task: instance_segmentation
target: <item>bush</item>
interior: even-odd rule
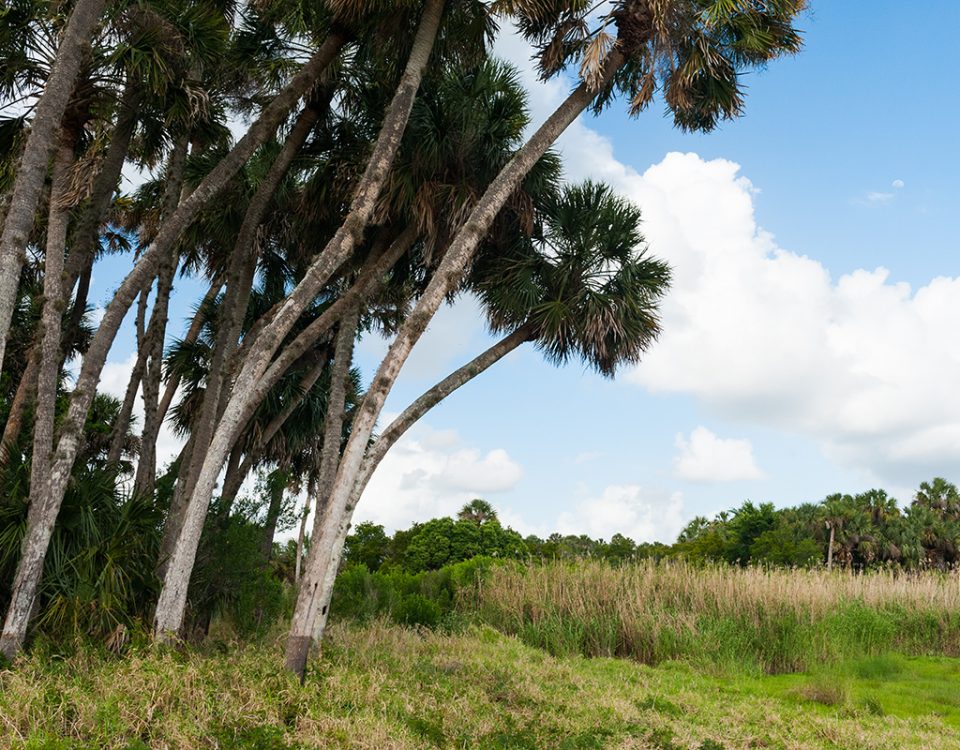
[[[393,618],[399,624],[411,626],[418,625],[430,628],[436,628],[440,621],[442,614],[440,606],[435,602],[419,594],[409,594],[403,598],[393,612]]]

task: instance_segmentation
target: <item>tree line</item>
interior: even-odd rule
[[[478,498],[463,506],[457,517],[433,519],[387,535],[382,525],[360,522],[346,540],[345,567],[361,565],[372,571],[399,569],[411,573],[434,570],[479,557],[526,560],[604,560],[616,565],[643,560],[681,558],[691,562],[807,568],[821,566],[829,568],[840,567],[859,571],[878,568],[953,570],[960,561],[960,492],[955,485],[940,477],[921,483],[912,500],[903,507],[883,490],[873,489],[857,494],[832,494],[820,502],[780,508],[772,504],[747,501],[710,519],[702,515],[691,519],[672,544],[634,540],[618,532],[606,540],[580,535],[554,533],[545,538],[522,534],[501,525],[491,504]]]
[[[743,74],[799,49],[801,0],[620,0],[598,8],[582,0],[328,0],[324,2],[201,0],[10,0],[0,11],[0,218],[0,409],[4,422],[1,446],[0,606],[5,613],[0,652],[13,658],[23,646],[31,625],[52,617],[97,619],[99,614],[135,611],[161,643],[177,639],[198,618],[220,572],[242,564],[268,565],[287,489],[303,489],[315,510],[309,550],[299,574],[284,664],[302,677],[311,646],[322,633],[351,516],[373,471],[396,440],[432,407],[521,345],[533,345],[555,364],[577,359],[607,376],[638,359],[659,334],[658,305],[670,282],[670,268],[646,250],[637,209],[601,183],[566,184],[554,142],[579,115],[625,99],[633,115],[659,100],[680,129],[706,131],[743,113]],[[497,342],[416,399],[390,424],[377,427],[381,409],[410,353],[439,307],[465,293],[478,297]],[[503,25],[516,25],[544,79],[568,73],[576,80],[569,94],[542,124],[531,123],[517,73],[489,52]],[[123,400],[99,392],[105,362],[122,323],[131,315],[139,351]],[[356,340],[379,332],[391,338],[390,348],[365,387],[351,362]],[[96,269],[108,256],[126,272],[100,316],[91,315],[89,293]],[[170,298],[186,276],[201,281],[206,289],[184,329],[170,321]],[[270,475],[262,518],[245,516],[237,498],[246,476]],[[157,440],[163,423],[171,422],[186,440],[172,467],[157,465]],[[233,543],[236,534],[260,541],[259,555]],[[129,191],[123,174],[145,173],[144,183]],[[132,418],[138,397],[143,403],[142,425]]]

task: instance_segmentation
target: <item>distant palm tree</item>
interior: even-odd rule
[[[458,519],[472,522],[481,525],[488,522],[498,520],[496,512],[492,505],[488,502],[482,499],[477,498],[472,500],[463,506],[457,515]]]

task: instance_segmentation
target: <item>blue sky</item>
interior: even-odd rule
[[[674,264],[677,285],[665,308],[663,339],[640,367],[610,382],[574,363],[559,369],[544,363],[534,350],[519,350],[429,414],[383,464],[357,514],[395,527],[456,509],[469,496],[484,495],[521,530],[583,532],[607,537],[618,529],[639,538],[670,539],[690,516],[724,509],[747,499],[787,504],[820,499],[828,493],[883,486],[905,500],[919,481],[939,473],[960,480],[960,404],[951,384],[960,382],[959,292],[960,152],[956,129],[960,114],[954,35],[960,21],[960,4],[945,1],[917,3],[814,1],[804,21],[806,50],[750,78],[746,116],[705,137],[678,133],[657,107],[633,120],[616,105],[601,117],[581,119],[560,143],[570,179],[605,178],[644,210],[651,251]],[[464,299],[442,313],[411,359],[386,407],[394,413],[433,382],[489,345],[476,304]],[[565,93],[565,82],[536,85],[519,41],[506,37],[497,51],[524,69],[536,121]],[[128,329],[111,352],[109,377],[121,385],[134,345]],[[358,346],[357,360],[369,378],[386,344],[368,339]],[[176,295],[174,318],[185,318],[200,286],[186,281]],[[116,281],[112,264],[96,272],[94,298],[103,301]]]

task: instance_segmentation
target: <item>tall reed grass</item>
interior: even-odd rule
[[[960,577],[959,573],[828,572],[824,570],[767,570],[758,568],[702,567],[674,561],[667,563],[646,562],[619,567],[600,562],[582,561],[528,566],[496,565],[461,604],[476,609],[482,621],[558,655],[621,656],[652,664],[679,658],[702,666],[770,672],[803,671],[823,663],[892,651],[908,654],[960,655]]]

